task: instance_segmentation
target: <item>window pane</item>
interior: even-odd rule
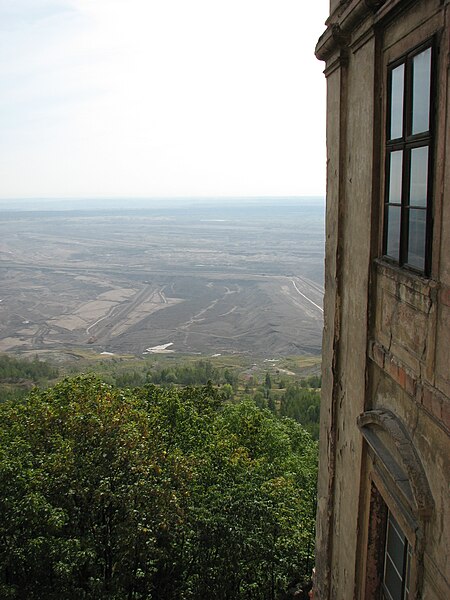
[[[428,146],[412,149],[411,154],[410,192],[410,197],[409,201],[410,205],[426,207],[427,202],[428,170]]]
[[[408,252],[408,258],[407,263],[412,266],[424,271],[425,265],[425,251],[426,229],[426,211],[419,209],[410,209],[409,214],[409,229]]]
[[[401,206],[392,206],[386,205],[387,212],[387,232],[386,251],[386,255],[398,261],[399,259],[400,237],[400,230],[401,210]]]
[[[400,535],[392,525],[390,521],[387,534],[387,552],[399,573],[402,574],[403,570],[404,562],[404,552],[405,538]]]
[[[409,551],[409,545],[403,532],[392,514],[389,512],[386,531],[385,561],[383,582],[384,586],[385,596],[392,600],[404,600],[405,576],[405,550]]]
[[[386,557],[385,573],[384,578],[384,583],[386,587],[389,592],[390,596],[393,600],[402,600],[402,579],[396,572],[392,563],[388,557]]]
[[[388,203],[401,203],[402,191],[402,175],[403,151],[395,151],[390,154],[389,183],[389,192]]]
[[[408,600],[409,598],[410,586],[410,575],[411,565],[412,555],[411,548],[408,544],[407,559],[406,572],[405,581],[404,600]]]
[[[424,51],[413,58],[413,94],[412,133],[415,134],[429,130],[430,99],[431,81],[431,47]]]
[[[403,133],[403,110],[404,88],[404,72],[405,66],[403,64],[392,70],[391,76],[391,117],[390,134],[389,139],[394,139],[402,137]]]

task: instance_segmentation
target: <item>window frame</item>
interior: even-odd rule
[[[410,600],[419,597],[423,580],[423,562],[426,534],[426,524],[434,513],[435,505],[423,464],[414,448],[410,433],[402,420],[390,410],[381,408],[372,408],[357,417],[357,425],[363,436],[367,462],[365,467],[370,484],[365,499],[365,524],[362,528],[361,549],[365,554],[361,572],[362,596],[365,600],[386,599],[383,588],[385,563],[385,552],[388,512],[392,514],[405,537],[411,550],[409,557],[409,580],[408,591]]]
[[[404,539],[404,550],[402,576],[402,600],[411,600],[416,597],[421,587],[419,579],[418,564],[423,556],[423,545],[417,536],[422,526],[405,508],[390,488],[386,486],[386,481],[378,472],[379,465],[373,464],[369,474],[370,491],[367,497],[365,555],[362,596],[366,600],[391,600],[391,596],[385,582],[389,521],[390,514],[395,521]]]
[[[437,56],[437,44],[434,36],[407,51],[387,65],[387,84],[384,152],[385,152],[384,172],[383,219],[382,252],[383,259],[414,273],[429,277],[431,272],[432,237],[433,225],[433,192],[434,150],[436,134],[435,112]],[[428,49],[431,49],[430,66],[429,128],[426,132],[412,133],[413,107],[413,61],[415,57]],[[411,172],[411,155],[415,148],[428,147],[427,188],[426,203],[424,207],[413,206],[409,205],[409,199]],[[409,243],[409,218],[411,210],[425,212],[425,239],[423,251],[423,269],[408,263]],[[403,89],[402,124],[402,136],[390,139],[392,112],[392,71],[404,64]],[[397,151],[402,151],[401,190],[400,202],[389,202],[391,154]],[[387,254],[388,236],[388,214],[390,206],[398,206],[400,210],[400,220],[397,259]]]
[[[411,584],[410,575],[411,565],[413,558],[412,547],[400,524],[392,511],[387,506],[387,513],[385,517],[384,549],[383,550],[383,572],[381,584],[384,600],[398,600],[391,595],[386,579],[387,563],[390,561],[401,582],[401,600],[407,600],[410,596]],[[394,560],[389,551],[389,545],[390,529],[392,529],[399,538],[401,538],[403,546],[402,551],[402,573],[399,572]]]

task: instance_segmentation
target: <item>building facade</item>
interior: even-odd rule
[[[450,80],[450,0],[331,0],[326,29],[316,46],[316,56],[324,62],[327,81],[327,171],[326,260],[323,351],[323,376],[317,522],[315,598],[322,600],[383,599],[450,599]]]

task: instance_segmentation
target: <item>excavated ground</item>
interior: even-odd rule
[[[227,206],[121,211],[35,212],[3,211],[0,226],[0,351],[5,352],[89,347],[99,352],[142,354],[155,351],[183,353],[243,353],[258,356],[320,354],[323,315],[322,311],[323,249],[323,204],[281,206],[275,202],[269,206]]]

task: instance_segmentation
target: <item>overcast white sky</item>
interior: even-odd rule
[[[322,64],[314,56],[314,48],[328,14],[329,0],[96,0],[0,0],[0,198],[35,197],[70,197],[286,195],[325,195],[325,81]]]

